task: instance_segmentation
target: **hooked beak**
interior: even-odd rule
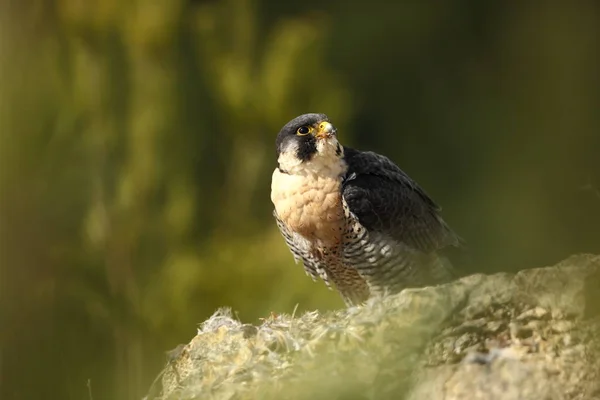
[[[317,130],[316,131],[315,136],[319,139],[327,139],[336,134],[336,128],[330,123],[325,121],[320,123]]]

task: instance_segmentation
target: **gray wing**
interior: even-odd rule
[[[345,148],[345,157],[349,167],[343,186],[343,197],[351,211],[369,232],[378,232],[422,252],[429,253],[450,246],[460,246],[462,242],[461,238],[453,232],[439,215],[440,207],[416,183],[388,158],[372,152],[361,152],[353,149]]]
[[[449,280],[454,275],[448,262],[438,257],[435,251],[448,246],[460,246],[461,240],[448,226],[439,215],[440,207],[413,181],[398,167],[386,157],[370,152],[362,152],[345,148],[345,158],[349,167],[342,189],[343,203],[348,223],[352,230],[344,247],[344,257],[347,263],[354,265],[369,284],[374,294],[389,291],[396,292],[406,287],[437,283]]]

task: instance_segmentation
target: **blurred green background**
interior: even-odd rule
[[[470,243],[475,271],[488,272],[549,265],[574,252],[600,252],[600,3],[595,1],[487,2],[476,0],[425,2],[277,0],[184,1],[180,0],[3,0],[0,7],[0,258],[0,399],[86,399],[89,380],[94,400],[141,398],[165,361],[165,351],[191,339],[198,324],[220,306],[231,306],[243,321],[252,322],[273,312],[342,307],[339,296],[307,278],[291,257],[272,220],[268,186],[275,163],[274,139],[281,125],[304,112],[326,112],[337,126],[343,144],[382,152],[394,159],[443,206],[445,219]]]

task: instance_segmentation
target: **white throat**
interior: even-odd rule
[[[278,158],[279,167],[288,174],[308,176],[310,175],[315,176],[337,178],[346,172],[347,168],[347,164],[343,159],[343,147],[340,146],[342,153],[341,155],[336,154],[338,146],[338,141],[335,138],[327,140],[317,140],[317,151],[310,160],[302,161],[296,156],[297,152],[297,144],[294,143],[287,146]]]

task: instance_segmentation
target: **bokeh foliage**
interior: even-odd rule
[[[338,127],[344,143],[387,153],[424,186],[444,208],[446,218],[470,244],[476,271],[512,270],[549,264],[576,251],[600,252],[600,7],[594,1],[511,4],[462,0],[433,4],[374,0],[368,3],[264,0],[184,1],[50,0],[4,1],[0,5],[0,240],[1,261],[0,395],[3,399],[46,398],[85,398],[89,378],[95,399],[140,398],[164,360],[164,351],[193,337],[195,326],[220,306],[231,306],[245,322],[279,311],[340,307],[340,299],[321,285],[313,284],[293,262],[270,217],[269,184],[274,162],[273,139],[280,126],[299,113],[326,112]]]

